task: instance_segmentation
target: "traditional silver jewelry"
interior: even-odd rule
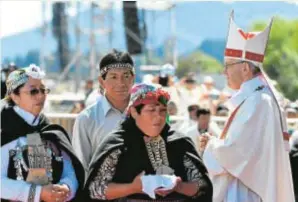
[[[34,184],[33,183],[30,187],[28,199],[28,202],[34,202],[34,200],[36,192],[36,185]]]
[[[152,165],[157,174],[173,174],[174,172],[174,170],[173,169],[169,167],[169,163],[166,151],[165,143],[162,137],[161,136],[157,136],[159,137],[156,137],[149,139],[146,137],[144,137],[145,141],[145,143],[149,158]]]

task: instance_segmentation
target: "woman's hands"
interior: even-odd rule
[[[165,190],[162,188],[156,189],[155,192],[157,195],[164,197],[168,195],[174,191],[177,191],[179,188],[181,182],[182,184],[182,181],[180,177],[176,177],[176,182],[174,183],[176,183],[174,187],[173,188],[169,190]]]
[[[182,194],[190,196],[194,195],[197,191],[197,184],[195,183],[189,182],[191,183],[183,182],[182,183],[182,179],[180,177],[176,177],[175,185],[172,189],[168,190],[170,189],[159,188],[155,190],[155,193],[160,196],[165,197],[173,192],[177,192]],[[141,177],[145,174],[144,170],[143,172],[136,176],[132,183],[130,185],[131,188],[130,189],[131,194],[143,193],[142,192],[142,184]]]
[[[133,193],[142,193],[142,184],[141,177],[146,173],[143,171],[138,175],[136,176],[131,184],[131,187],[133,191]]]
[[[53,184],[55,185],[49,184],[51,185],[46,185],[42,187],[41,195],[40,199],[43,201],[48,202],[62,202],[66,201],[70,193],[70,191],[67,185],[63,184],[62,185],[58,184]]]

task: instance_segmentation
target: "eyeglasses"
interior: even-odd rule
[[[230,66],[232,66],[238,64],[244,63],[246,61],[238,61],[238,62],[227,64],[224,65],[225,69],[226,69]]]
[[[51,93],[50,92],[50,89],[46,88],[42,88],[36,89],[38,88],[34,88],[28,91],[23,91],[24,93],[29,94],[32,96],[34,96],[40,93],[44,95],[47,94]]]

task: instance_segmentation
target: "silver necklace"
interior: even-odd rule
[[[152,138],[144,137],[146,147],[150,161],[154,169],[158,175],[165,175],[165,174],[169,175],[174,174],[174,170],[173,169],[169,167],[169,163],[166,151],[165,143],[162,137],[161,136],[157,136]]]

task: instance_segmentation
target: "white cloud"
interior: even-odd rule
[[[298,6],[298,1],[296,0],[287,0],[286,2],[293,4],[296,4],[294,5]]]

